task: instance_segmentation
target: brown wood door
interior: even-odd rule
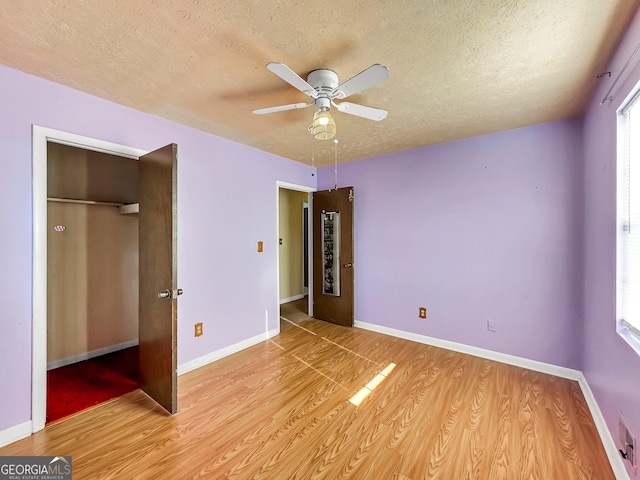
[[[323,191],[313,193],[313,280],[313,317],[319,319],[347,326],[354,326],[354,279],[353,256],[353,186],[335,190]]]
[[[177,259],[177,145],[171,144],[141,157],[139,163],[139,337],[140,388],[170,413],[177,412],[177,298]],[[159,299],[159,294],[169,291],[169,295]]]

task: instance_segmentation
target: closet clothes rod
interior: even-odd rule
[[[121,207],[125,205],[124,203],[96,201],[75,199],[71,199],[52,197],[47,197],[47,201],[53,202],[64,203],[82,204],[91,205],[112,206],[117,207]]]

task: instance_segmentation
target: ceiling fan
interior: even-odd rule
[[[389,69],[385,66],[378,64],[373,65],[339,85],[338,75],[330,69],[320,69],[310,72],[306,81],[284,64],[270,61],[266,66],[270,71],[303,93],[311,97],[311,103],[297,103],[253,110],[253,114],[266,114],[309,107],[313,105],[315,109],[314,120],[308,130],[318,139],[331,139],[335,134],[335,122],[329,113],[332,106],[341,112],[376,121],[380,121],[386,118],[389,113],[385,110],[347,102],[337,103],[333,100],[341,100],[390,78]]]

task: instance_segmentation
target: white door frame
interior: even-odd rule
[[[305,293],[305,288],[307,296],[310,296],[309,279],[309,267],[313,259],[309,257],[309,253],[311,253],[309,249],[309,243],[311,243],[309,237],[309,224],[312,218],[309,214],[310,198],[302,201],[302,238],[304,239],[305,230],[304,225],[305,215],[304,211],[306,206],[307,211],[306,215],[307,225],[307,245],[305,246],[303,241],[303,247],[307,248],[307,286],[304,285],[304,251],[302,257],[302,286],[303,296]]]
[[[284,189],[310,193],[316,192],[318,188],[311,187],[279,181],[276,181],[276,237],[275,241],[276,249],[276,263],[277,281],[276,298],[277,312],[279,312],[280,306],[280,271],[279,267],[280,257],[279,241],[280,235],[279,219],[280,207],[279,197],[280,189]],[[312,212],[313,198],[309,195],[309,207],[308,212],[309,232],[307,249],[309,258],[309,293],[308,312],[309,316],[313,316],[313,304],[312,300],[313,284],[313,221]],[[277,329],[279,332],[279,320]]]
[[[39,126],[32,125],[32,171],[33,205],[33,258],[32,327],[32,433],[44,429],[46,421],[47,336],[47,143],[52,142],[133,159],[137,159],[149,151]]]

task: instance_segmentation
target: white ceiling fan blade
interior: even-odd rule
[[[376,121],[380,121],[386,118],[389,113],[385,110],[347,102],[341,102],[340,104],[332,103],[338,110],[340,112],[349,114]]]
[[[334,98],[342,99],[368,88],[388,79],[390,75],[389,69],[385,66],[378,64],[374,64],[368,68],[336,87],[331,93],[331,97]]]
[[[291,104],[272,107],[254,110],[252,113],[260,115],[290,110],[305,108],[313,104],[299,103],[295,104]]]
[[[287,66],[285,64],[276,62],[269,62],[266,66],[269,70],[294,87],[304,93],[315,99],[318,95],[317,91],[308,83]]]

